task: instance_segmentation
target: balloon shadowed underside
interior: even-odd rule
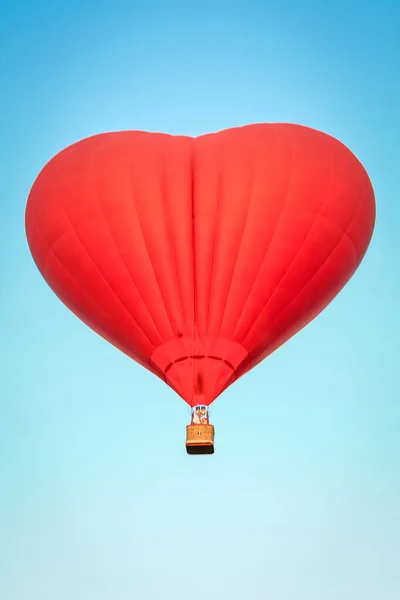
[[[362,165],[344,145],[328,135],[302,126],[287,124],[259,124],[232,129],[195,138],[134,131],[107,133],[85,139],[61,151],[41,171],[30,192],[26,213],[26,232],[32,255],[45,280],[67,307],[101,336],[168,383],[189,405],[210,404],[223,390],[280,346],[323,310],[348,281],[360,263],[371,239],[375,217],[375,200],[370,180]]]

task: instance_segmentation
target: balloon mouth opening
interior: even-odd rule
[[[184,356],[179,358],[174,361],[171,361],[167,366],[164,372],[166,376],[168,372],[175,364],[183,362],[187,360],[191,360],[192,361],[196,360],[207,359],[224,362],[231,370],[236,370],[232,363],[225,359],[217,356],[205,355],[190,355]]]
[[[225,338],[215,338],[196,336],[195,338],[189,336],[172,339],[158,347],[153,353],[151,360],[152,364],[156,366],[165,382],[177,392],[190,406],[203,405],[207,406],[227,387],[235,380],[235,374],[237,369],[248,356],[247,350],[238,343]]]

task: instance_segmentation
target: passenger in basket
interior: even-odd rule
[[[193,417],[192,421],[193,425],[200,425],[201,423],[201,410],[199,406],[197,407],[196,408],[194,414],[193,412]]]
[[[208,412],[206,407],[201,407],[201,424],[203,425],[207,425],[208,423]]]

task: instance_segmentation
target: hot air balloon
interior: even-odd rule
[[[26,234],[33,258],[44,279],[65,305],[97,333],[164,381],[192,407],[192,420],[187,429],[186,449],[190,453],[212,453],[214,449],[214,429],[208,419],[208,406],[232,383],[253,368],[318,315],[340,291],[358,267],[370,242],[376,217],[373,187],[360,161],[340,142],[327,134],[304,126],[289,124],[253,124],[195,138],[137,131],[124,131],[99,134],[73,144],[52,158],[39,174],[30,191],[26,211]]]

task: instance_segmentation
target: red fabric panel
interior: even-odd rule
[[[368,246],[375,222],[375,202],[372,186],[362,165],[344,145],[326,134],[298,125],[261,123],[194,138],[132,131],[102,134],[77,142],[54,157],[44,168],[31,188],[26,211],[26,229],[29,246],[40,272],[59,298],[83,321],[126,354],[161,377],[192,406],[197,395],[208,405],[231,383],[271,353],[324,309],[355,272]]]

